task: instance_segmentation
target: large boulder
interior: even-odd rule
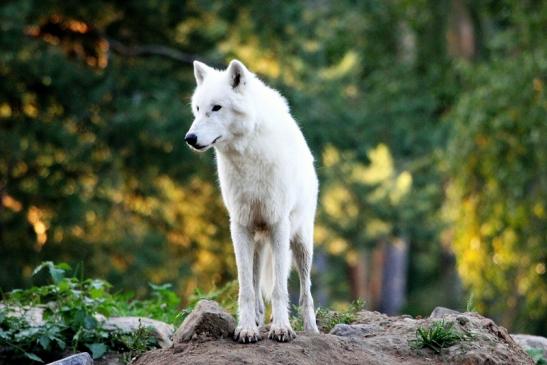
[[[0,302],[0,310],[6,310],[6,315],[20,318],[24,318],[30,326],[34,327],[38,327],[44,324],[43,316],[44,312],[44,308],[40,307],[18,306],[12,306],[14,305],[7,306]]]
[[[362,311],[357,314],[355,322],[348,325],[340,324],[334,327],[330,334],[310,335],[298,332],[297,339],[283,344],[267,339],[267,328],[261,328],[262,341],[252,344],[238,344],[230,338],[233,322],[231,316],[220,320],[218,313],[224,313],[221,318],[227,315],[212,301],[198,306],[176,333],[173,347],[155,350],[146,353],[136,360],[134,365],[185,364],[200,364],[209,365],[233,363],[258,364],[262,365],[275,364],[375,364],[379,365],[392,364],[459,364],[463,365],[486,364],[523,364],[532,365],[533,361],[511,337],[503,327],[498,326],[491,320],[476,313],[447,313],[442,316],[442,320],[453,323],[454,329],[462,333],[468,333],[467,339],[445,349],[439,354],[427,348],[415,349],[412,345],[418,328],[430,326],[433,322],[441,320],[436,318],[416,319],[406,316],[390,317],[377,312]],[[198,339],[191,342],[187,339]]]
[[[145,327],[150,329],[153,336],[157,339],[158,343],[162,348],[171,346],[172,344],[171,340],[174,330],[173,326],[161,321],[143,317],[111,317],[103,320],[103,327],[108,330],[117,330],[131,333],[136,331],[140,327]]]
[[[216,302],[208,300],[201,300],[194,309],[188,316],[174,334],[173,339],[175,343],[185,342],[193,339],[202,338],[210,338],[214,339],[231,337],[235,331],[236,322],[234,318],[226,311],[219,306]]]

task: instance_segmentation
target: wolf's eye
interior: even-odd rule
[[[198,112],[199,110],[199,106],[196,106],[197,110]]]
[[[214,105],[212,109],[213,112],[215,112],[221,109],[223,107],[219,105]]]

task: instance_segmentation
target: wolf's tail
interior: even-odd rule
[[[272,296],[274,285],[274,274],[273,256],[272,249],[270,244],[266,244],[263,251],[262,256],[262,261],[260,277],[260,286],[263,298],[264,298],[265,302],[270,302]],[[288,264],[291,268],[292,255],[288,255],[289,262]]]
[[[266,302],[270,302],[272,297],[274,282],[274,277],[273,256],[272,249],[270,244],[266,244],[263,250],[262,257],[262,261],[260,277],[260,286],[263,298]]]

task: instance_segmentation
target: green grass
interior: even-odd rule
[[[436,353],[441,353],[442,349],[450,347],[460,342],[471,338],[471,334],[460,332],[454,328],[454,322],[447,322],[443,321],[436,321],[427,328],[420,326],[416,331],[416,338],[410,341],[411,347],[415,349],[428,348],[432,349]]]
[[[470,293],[466,303],[466,312],[477,312],[476,308],[474,304],[474,297],[473,293]]]

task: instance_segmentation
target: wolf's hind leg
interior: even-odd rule
[[[299,303],[303,319],[304,330],[309,333],[319,333],[316,323],[316,321],[313,298],[311,294],[311,270],[313,254],[313,230],[299,230],[293,237],[291,241],[291,247],[296,265],[298,270],[300,281],[300,292]]]

